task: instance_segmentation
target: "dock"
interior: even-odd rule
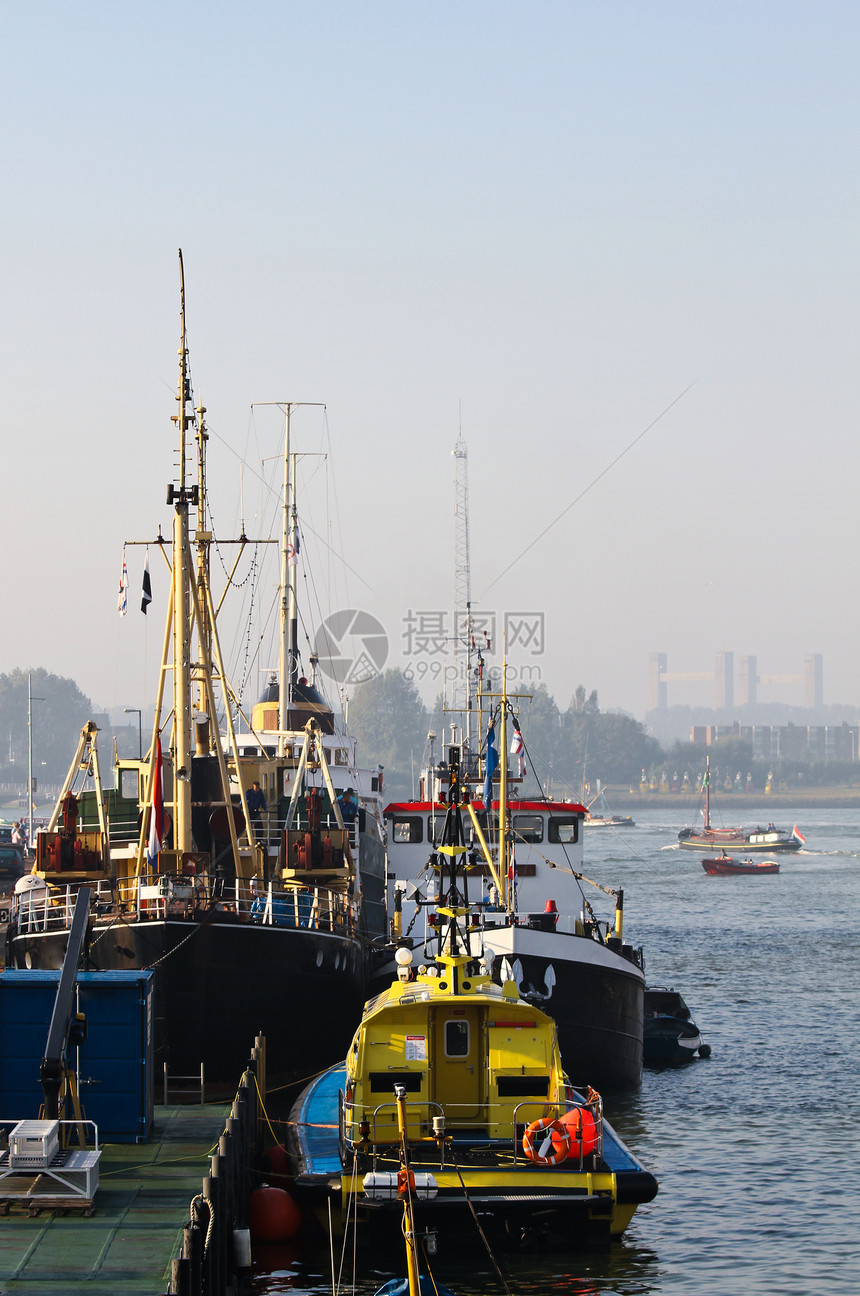
[[[155,1106],[154,1135],[146,1144],[102,1144],[98,1190],[90,1217],[75,1209],[63,1211],[12,1204],[0,1208],[0,1296],[19,1292],[34,1296],[73,1296],[85,1292],[90,1296],[115,1296],[119,1293],[158,1296],[169,1291],[172,1260],[180,1254],[191,1202],[200,1192],[231,1110],[229,1103]]]

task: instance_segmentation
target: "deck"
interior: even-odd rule
[[[0,1216],[0,1296],[20,1292],[35,1296],[71,1296],[85,1292],[90,1296],[113,1296],[137,1293],[154,1296],[168,1291],[171,1258],[178,1256],[192,1198],[199,1193],[230,1109],[226,1104],[156,1106],[153,1138],[147,1144],[103,1144],[99,1168],[99,1184],[91,1216],[85,1219],[81,1210],[62,1211],[43,1209],[31,1217],[26,1206],[11,1205],[8,1215]]]

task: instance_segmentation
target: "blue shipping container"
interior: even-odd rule
[[[145,1142],[151,1133],[154,1113],[153,972],[136,971],[80,972],[77,978],[77,1008],[87,1019],[87,1039],[77,1050],[71,1049],[70,1063],[76,1072],[84,1115],[97,1124],[100,1140],[116,1142]],[[42,1099],[40,1067],[61,972],[4,970],[0,976],[0,1117],[7,1119],[36,1119]]]

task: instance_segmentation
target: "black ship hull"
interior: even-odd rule
[[[518,926],[485,930],[485,938],[497,956],[493,976],[499,980],[499,959],[506,959],[523,996],[556,1020],[562,1061],[572,1082],[581,1088],[590,1085],[604,1093],[629,1091],[641,1085],[643,1065],[644,977],[632,950],[630,958],[591,938]]]
[[[200,919],[143,919],[93,925],[86,965],[91,970],[155,969],[154,1001],[156,1061],[159,1070],[165,1062],[171,1076],[197,1076],[202,1063],[207,1085],[235,1085],[258,1031],[267,1037],[267,1072],[284,1083],[296,1083],[343,1059],[366,998],[366,949],[354,934],[240,922],[233,914],[214,911]],[[58,969],[62,966],[68,931],[18,933],[8,932],[7,964],[17,968]]]

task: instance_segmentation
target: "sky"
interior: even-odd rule
[[[408,667],[431,697],[445,664],[436,641],[449,633],[454,583],[454,442],[467,442],[473,608],[495,621],[494,661],[507,623],[513,681],[544,683],[563,707],[579,684],[641,719],[648,705],[648,653],[666,651],[671,672],[708,673],[718,651],[757,655],[761,675],[802,675],[804,654],[823,654],[825,703],[860,704],[857,526],[860,270],[860,10],[854,2],[465,1],[80,4],[33,2],[3,9],[1,409],[4,452],[1,672],[40,667],[74,680],[99,708],[147,705],[153,698],[163,630],[164,569],[152,551],[153,605],[144,619],[136,607],[145,550],[133,544],[172,526],[164,491],[173,474],[181,246],[194,391],[208,409],[211,496],[217,524],[262,527],[267,507],[253,456],[276,456],[281,415],[254,402],[308,402],[294,417],[294,447],[307,454],[308,534],[327,537],[320,571],[302,576],[309,641],[326,616],[353,609],[381,625],[385,665]],[[228,641],[234,669],[257,677],[271,663],[235,630]],[[702,682],[670,685],[670,702],[710,705],[714,689]],[[132,593],[129,616],[118,618],[115,598],[125,542]],[[761,684],[759,698],[803,704],[801,683]]]

